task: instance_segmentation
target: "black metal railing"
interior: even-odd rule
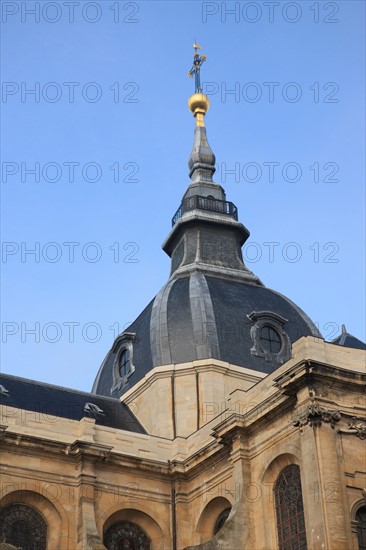
[[[236,206],[231,201],[224,201],[211,197],[207,197],[196,195],[184,199],[172,219],[172,227],[184,213],[191,210],[198,209],[227,215],[232,217],[236,220],[238,220],[238,211]]]

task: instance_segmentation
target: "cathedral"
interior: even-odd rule
[[[99,369],[90,394],[6,374],[0,376],[1,489],[0,500],[0,549],[53,550],[366,550],[366,460],[365,345],[345,330],[333,342],[326,342],[309,317],[287,297],[267,287],[243,262],[242,247],[249,236],[234,203],[227,199],[224,189],[214,181],[215,156],[208,142],[204,119],[210,104],[200,85],[200,68],[205,57],[196,50],[190,75],[195,78],[195,92],[187,102],[195,120],[193,147],[188,161],[190,182],[172,219],[172,227],[162,246],[172,261],[168,281],[130,326],[116,338]]]

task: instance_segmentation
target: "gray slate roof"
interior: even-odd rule
[[[79,420],[84,417],[95,418],[96,424],[138,433],[146,433],[144,429],[128,407],[117,399],[109,397],[97,396],[86,392],[82,392],[5,374],[0,374],[0,384],[8,391],[8,395],[0,395],[0,403],[9,407],[13,407],[36,413],[46,420],[49,415],[75,420]],[[92,403],[96,405],[102,410],[103,414],[94,416],[84,410],[86,403]]]
[[[136,370],[129,378],[126,386],[120,391],[115,391],[112,395],[121,395],[147,374],[154,366],[188,362],[199,359],[214,358],[257,371],[270,373],[280,365],[275,360],[271,362],[251,353],[252,341],[250,333],[253,322],[247,317],[254,311],[268,311],[284,317],[287,321],[283,328],[292,343],[301,337],[311,335],[321,337],[315,326],[302,310],[286,297],[272,290],[262,286],[224,279],[199,273],[193,273],[187,276],[170,280],[130,327],[126,330],[137,335],[134,343],[133,362]],[[92,391],[104,395],[111,395],[114,364],[118,352],[112,350],[108,353],[97,377]]]
[[[345,325],[343,325],[342,328],[342,333],[331,342],[332,344],[342,346],[358,349],[365,350],[366,348],[366,344],[357,338],[346,331]]]

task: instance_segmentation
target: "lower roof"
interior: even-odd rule
[[[0,373],[0,383],[3,388],[0,387],[0,404],[37,413],[42,415],[60,417],[78,421],[84,417],[95,418],[96,424],[137,433],[147,433],[126,404],[122,403],[119,399],[92,394],[49,384]],[[96,405],[97,408],[88,406],[86,410],[84,408],[87,403]],[[98,407],[102,412],[98,412]]]

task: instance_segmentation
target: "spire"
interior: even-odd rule
[[[188,165],[190,170],[189,175],[193,183],[203,182],[208,183],[213,183],[212,177],[215,171],[215,156],[207,140],[206,128],[198,126],[196,126],[194,134],[194,141],[192,150],[188,161]]]
[[[192,67],[188,74],[191,77],[195,76],[195,92],[188,100],[188,106],[196,120],[196,126],[194,136],[194,142],[191,154],[188,163],[190,171],[189,175],[193,183],[202,182],[213,183],[212,177],[215,171],[215,156],[210,147],[207,138],[204,118],[210,106],[210,102],[208,97],[202,93],[202,89],[200,76],[201,66],[206,59],[206,55],[197,53],[201,48],[198,44],[194,43],[193,46],[195,51]]]
[[[172,220],[172,229],[163,244],[163,249],[171,258],[171,278],[173,279],[199,272],[216,277],[262,285],[259,279],[244,265],[241,248],[249,236],[249,232],[238,220],[238,210],[232,202],[227,201],[224,189],[212,179],[215,169],[215,156],[208,143],[204,119],[210,105],[209,99],[202,91],[200,76],[201,65],[207,57],[197,53],[199,46],[194,44],[195,51],[192,68],[189,72],[189,76],[195,76],[195,93],[188,99],[188,105],[196,121],[193,146],[188,163],[190,171],[189,175],[192,180],[183,196],[182,201]]]

